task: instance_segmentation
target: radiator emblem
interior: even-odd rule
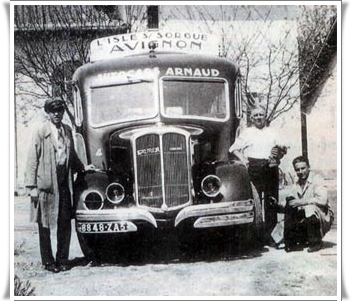
[[[182,146],[176,146],[174,147],[170,147],[169,150],[172,151],[182,151],[183,150]]]
[[[153,147],[155,148],[150,148],[137,150],[137,154],[138,156],[142,155],[153,154],[160,153],[160,148],[158,147]]]

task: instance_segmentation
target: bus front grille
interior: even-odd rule
[[[186,141],[186,137],[178,133],[164,133],[160,134],[148,134],[141,136],[136,139],[136,168],[137,172],[136,177],[136,185],[139,205],[156,208],[170,208],[179,206],[188,202],[190,197],[189,192],[189,182],[188,163]]]

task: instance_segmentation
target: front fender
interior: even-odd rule
[[[105,196],[105,190],[109,183],[109,179],[107,174],[105,173],[97,172],[93,172],[91,173],[86,173],[88,174],[78,176],[75,182],[74,187],[74,194],[75,208],[76,210],[83,209],[83,207],[81,197],[84,192],[89,191],[93,191],[91,190],[97,191],[102,194],[101,195]]]
[[[220,193],[221,193],[225,202],[230,201],[252,199],[252,193],[250,179],[247,169],[244,165],[236,161],[231,161],[229,162],[223,162],[219,164],[215,167],[215,174],[221,179],[222,185],[220,189]]]

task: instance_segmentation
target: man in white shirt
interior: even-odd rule
[[[264,216],[266,235],[264,239],[266,243],[274,244],[270,235],[277,222],[277,214],[269,204],[269,198],[272,197],[278,199],[279,179],[279,172],[278,167],[281,158],[285,155],[287,148],[280,143],[281,138],[275,130],[267,126],[266,117],[266,109],[260,106],[257,106],[251,110],[251,119],[254,126],[245,128],[236,139],[234,143],[228,150],[237,157],[248,167],[248,171],[252,182],[256,188],[261,200],[264,211]]]

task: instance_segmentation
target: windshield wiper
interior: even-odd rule
[[[127,76],[128,82],[129,83],[134,83],[149,82],[153,82],[153,80],[152,79],[148,79],[142,78],[144,79],[139,78],[135,78]]]
[[[150,83],[154,81],[151,79],[145,79],[138,78],[128,77],[125,79],[121,80],[117,80],[107,84],[97,85],[92,85],[91,88],[103,88],[116,86],[121,85],[133,84],[138,83],[145,83],[143,82]]]

